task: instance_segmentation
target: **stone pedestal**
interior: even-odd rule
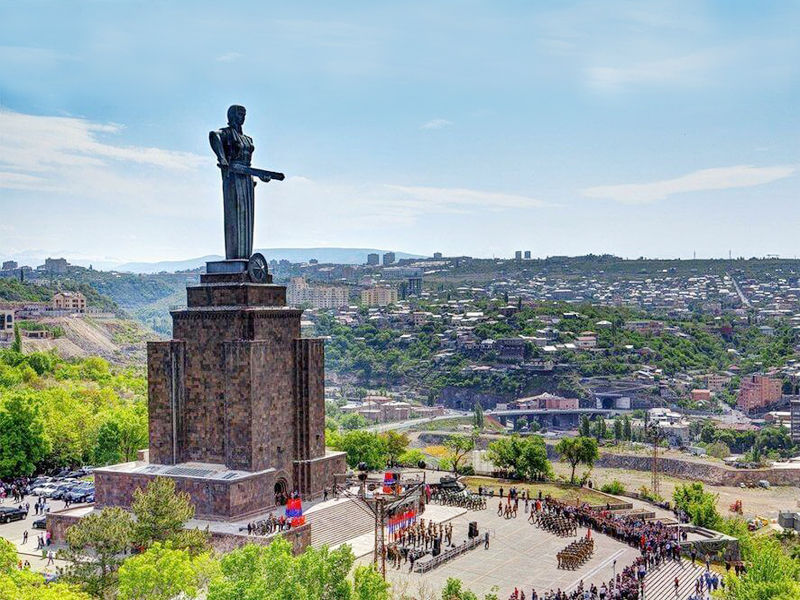
[[[287,307],[285,286],[248,283],[239,261],[221,261],[201,278],[200,285],[187,287],[187,309],[173,311],[173,340],[148,343],[149,463],[131,463],[97,470],[97,505],[130,505],[134,489],[155,476],[174,477],[179,488],[190,493],[199,513],[207,518],[233,519],[265,511],[276,505],[276,496],[298,491],[303,498],[314,498],[333,485],[333,474],[346,472],[344,453],[326,453],[324,441],[324,351],[322,340],[300,338],[301,311]]]

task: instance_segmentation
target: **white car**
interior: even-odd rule
[[[49,497],[56,489],[58,485],[51,483],[46,484],[36,488],[31,491],[31,494],[35,496],[45,497]]]

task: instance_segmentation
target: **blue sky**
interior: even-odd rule
[[[224,125],[227,105],[238,102],[249,108],[245,130],[256,139],[255,166],[284,171],[288,180],[256,187],[256,246],[263,247],[310,246],[369,246],[410,252],[507,256],[526,248],[536,256],[606,252],[631,257],[751,256],[800,254],[798,174],[800,167],[800,3],[788,1],[757,1],[433,2],[132,2],[128,1],[36,2],[0,3],[0,257],[31,251],[110,261],[178,259],[222,251],[221,191],[206,132]]]

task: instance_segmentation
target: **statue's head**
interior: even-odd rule
[[[233,105],[228,108],[227,114],[228,124],[231,126],[240,126],[244,123],[246,114],[246,110],[244,106],[238,105]]]

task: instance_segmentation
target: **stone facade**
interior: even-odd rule
[[[345,453],[326,452],[324,436],[324,348],[322,340],[300,338],[301,311],[287,307],[285,286],[249,283],[237,274],[208,274],[201,276],[201,284],[187,288],[187,309],[173,311],[173,340],[148,343],[149,460],[152,467],[139,462],[96,470],[97,506],[131,506],[134,490],[156,475],[174,478],[177,488],[190,494],[199,518],[235,520],[274,508],[280,493],[299,492],[304,499],[316,498],[333,485],[333,474],[346,472]]]

